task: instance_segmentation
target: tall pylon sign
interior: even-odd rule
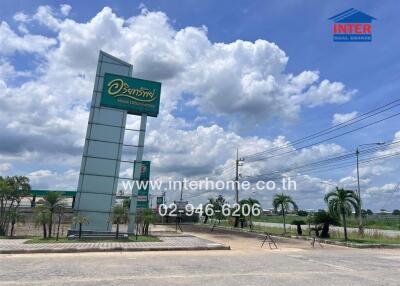
[[[161,88],[161,83],[142,79],[132,78],[132,65],[114,57],[100,50],[86,136],[77,190],[77,196],[74,210],[76,215],[86,216],[89,220],[89,224],[84,226],[84,230],[97,231],[110,231],[112,227],[109,219],[115,199],[119,179],[121,158],[124,146],[132,146],[136,148],[136,159],[132,158],[131,162],[135,163],[134,168],[133,180],[140,180],[147,116],[158,116]],[[124,144],[125,126],[128,113],[141,116],[140,130],[130,130],[139,132],[137,144]],[[138,193],[137,185],[135,183],[132,192],[131,206],[129,212],[129,222],[128,231],[133,233]]]

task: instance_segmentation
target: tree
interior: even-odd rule
[[[24,222],[24,216],[17,210],[19,209],[12,209],[9,213],[9,218],[11,225],[10,233],[10,237],[13,237],[15,226],[16,223],[19,222]]]
[[[156,216],[153,210],[153,209],[148,208],[146,209],[142,209],[139,214],[138,220],[142,225],[142,233],[146,236],[148,235],[149,227],[150,224],[156,222]]]
[[[400,215],[400,210],[398,209],[394,209],[392,213],[394,215]]]
[[[55,213],[59,208],[59,207],[62,203],[63,198],[61,193],[57,192],[48,192],[46,196],[44,197],[42,202],[39,202],[39,204],[42,203],[48,208],[50,215],[48,226],[48,237],[51,238],[52,234],[53,221],[53,217]]]
[[[77,216],[75,216],[72,221],[73,221],[74,224],[79,224],[79,228],[78,237],[80,240],[82,236],[82,226],[90,223],[88,217],[80,215]]]
[[[40,206],[35,207],[35,226],[41,226],[43,230],[43,238],[46,239],[47,237],[47,230],[46,225],[49,223],[50,219],[50,213],[47,207],[43,205],[38,205]]]
[[[219,195],[215,201],[214,199],[214,206],[213,204],[214,213],[217,220],[218,218],[219,225],[222,218],[223,220],[225,217],[225,216],[222,211],[222,208],[226,201],[225,198],[221,195]]]
[[[332,215],[324,210],[320,210],[314,214],[311,219],[312,223],[316,225],[321,225],[321,227],[315,227],[315,229],[321,230],[321,234],[317,236],[319,236],[322,238],[329,238],[329,229],[331,224],[335,225],[339,225],[339,222],[337,217]]]
[[[130,208],[131,200],[130,196],[129,198],[124,198],[123,200],[123,204],[122,204],[124,208],[125,208],[129,210]]]
[[[110,220],[112,224],[116,224],[116,239],[120,238],[119,237],[119,225],[127,222],[129,218],[128,209],[123,206],[114,206],[111,214]]]
[[[345,241],[349,240],[348,239],[347,228],[346,216],[352,215],[353,208],[357,214],[359,207],[359,201],[357,196],[355,192],[351,190],[348,190],[336,188],[336,190],[332,191],[325,195],[324,199],[327,204],[329,208],[329,212],[333,215],[341,218],[342,220],[344,231]]]
[[[298,210],[297,213],[298,217],[299,216],[305,217],[308,216],[308,212],[304,210]]]
[[[286,233],[286,215],[288,211],[292,208],[296,211],[298,209],[297,205],[291,197],[282,193],[280,194],[276,194],[274,195],[272,204],[275,210],[276,211],[280,211],[283,217],[284,231],[285,235]]]
[[[26,176],[0,177],[0,235],[6,235],[8,231],[8,228],[12,218],[11,213],[19,209],[21,200],[25,197],[29,195],[31,189],[29,184],[29,180]]]
[[[211,209],[210,208],[214,210],[214,208],[216,204],[215,199],[213,198],[209,198],[207,203],[203,206],[203,211],[202,213],[204,217],[205,215],[204,224],[206,224],[207,223],[210,216],[207,213],[207,209]]]
[[[240,202],[241,208],[241,212],[240,221],[243,223],[245,220],[245,216],[242,214],[247,213],[247,209],[245,212],[244,209],[246,204],[249,209],[249,226],[251,230],[253,225],[252,222],[253,209],[257,207],[260,211],[261,214],[261,209],[259,201],[250,197],[248,199],[242,200]]]
[[[62,220],[64,215],[65,205],[64,203],[59,203],[61,204],[57,205],[55,213],[56,213],[58,217],[57,228],[56,237],[56,241],[60,240],[59,239],[60,228]]]
[[[302,231],[301,225],[305,225],[306,224],[304,220],[293,220],[292,223],[294,225],[296,225],[297,232],[298,236],[301,236],[303,232]]]

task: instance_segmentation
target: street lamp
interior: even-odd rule
[[[359,159],[360,147],[374,145],[383,145],[386,143],[384,142],[374,142],[376,143],[359,144],[356,148],[356,153],[357,173],[357,194],[359,202],[359,209],[358,213],[359,225],[359,234],[361,234],[361,236],[364,232],[362,218],[362,205],[361,196],[360,185],[359,166]]]

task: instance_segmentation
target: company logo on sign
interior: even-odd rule
[[[115,79],[108,83],[108,94],[114,97],[125,97],[144,102],[150,102],[155,100],[155,88],[151,91],[147,89],[142,87],[138,88],[131,88],[128,83],[124,82],[123,79]]]
[[[104,81],[100,105],[102,106],[125,110],[130,114],[140,115],[144,114],[155,117],[158,115],[161,89],[161,83],[147,80],[106,73],[104,76]]]
[[[333,40],[337,42],[370,42],[372,39],[372,20],[376,20],[375,18],[360,11],[355,9],[351,8],[328,19],[334,21],[333,28]]]

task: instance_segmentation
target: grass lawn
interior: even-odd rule
[[[43,239],[43,237],[33,237],[25,242],[25,244],[47,243],[86,243],[107,242],[158,242],[161,240],[156,237],[152,236],[138,236],[138,237],[137,241],[135,236],[132,236],[134,237],[115,239],[98,240],[90,239],[83,239],[69,240],[69,239],[65,237],[60,238],[57,242],[55,238],[47,239]]]
[[[0,236],[0,239],[27,239],[32,237],[33,236],[25,235],[19,235],[15,236],[15,234],[13,237],[7,236]]]
[[[238,230],[249,231],[260,233],[264,233],[268,232],[269,234],[278,235],[283,235],[284,231],[283,228],[279,227],[269,227],[253,226],[252,230],[249,229],[249,227],[241,228],[239,227],[237,228]],[[223,220],[218,224],[217,222],[216,226],[221,227],[232,228],[232,224],[231,226],[228,222],[229,221]],[[207,225],[211,226],[213,225],[212,222]],[[199,224],[202,225],[204,224]]]
[[[364,219],[364,227],[373,229],[394,230],[400,230],[400,216],[393,216],[381,216],[380,217],[374,216],[366,216]],[[283,223],[283,218],[279,215],[261,215],[263,216],[253,218],[253,221],[265,222],[274,223]],[[288,215],[286,218],[286,223],[289,224],[295,220],[300,220],[307,221],[307,217],[295,215]],[[348,227],[358,227],[358,221],[356,217],[352,216],[353,217],[348,218]]]
[[[400,241],[399,239],[395,240],[397,239],[390,240],[392,239],[382,239],[382,240],[367,238],[360,238],[358,239],[350,238],[346,241],[350,243],[369,244],[389,244],[400,245]],[[331,240],[343,242],[347,242],[342,238],[343,239],[332,238],[328,239]]]
[[[348,232],[348,242],[358,243],[373,244],[400,244],[400,236],[392,237],[384,236],[377,231],[376,233],[369,235],[366,234],[362,237],[358,236],[357,232]],[[284,232],[283,227],[274,227],[254,226],[251,231],[259,233],[265,233],[267,232],[272,235],[282,236]],[[331,238],[327,239],[330,240],[339,241],[344,242],[343,233],[338,231],[331,230],[330,233]],[[232,228],[232,225],[229,224],[228,221],[221,221],[221,223],[216,225],[221,227]],[[293,229],[287,228],[287,235],[297,235],[296,231]],[[303,229],[303,237],[308,237],[308,231]],[[248,227],[245,227],[244,229],[239,228],[237,230],[250,231]],[[212,225],[212,223],[209,224]]]

